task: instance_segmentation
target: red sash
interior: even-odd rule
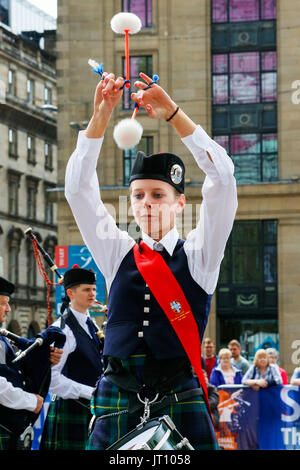
[[[201,346],[198,328],[189,304],[178,282],[160,254],[149,248],[147,244],[141,241],[139,246],[136,244],[133,249],[135,261],[138,269],[143,278],[159,304],[167,316],[186,352],[198,378],[204,392],[204,396],[210,415],[211,415],[205,378],[202,370],[201,359]]]

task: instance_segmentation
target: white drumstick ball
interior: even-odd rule
[[[139,32],[142,26],[142,25],[141,21],[139,17],[133,13],[125,12],[121,12],[115,15],[114,15],[112,19],[111,20],[111,27],[114,32],[118,34],[124,34],[125,30],[128,30],[130,34],[135,34]]]
[[[131,118],[126,119],[122,120],[115,126],[113,134],[114,139],[118,147],[123,150],[130,149],[136,146],[139,142],[142,136],[143,132],[143,128],[139,122]]]

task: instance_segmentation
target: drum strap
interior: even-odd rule
[[[165,313],[180,341],[192,365],[204,391],[204,396],[207,407],[213,423],[209,402],[206,383],[202,369],[201,360],[201,346],[198,327],[189,304],[177,280],[160,254],[149,247],[146,243],[141,240],[139,245],[135,243],[133,250],[135,261],[138,269],[140,273],[162,309]],[[168,288],[162,288],[162,286],[168,286]]]

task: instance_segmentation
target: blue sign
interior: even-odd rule
[[[106,298],[106,290],[105,279],[95,262],[91,254],[85,245],[70,245],[68,246],[56,246],[55,253],[55,262],[59,272],[63,275],[67,270],[71,269],[74,265],[78,265],[80,268],[87,269],[92,269],[96,274],[96,299],[103,304],[105,304]],[[65,297],[65,291],[63,285],[57,285],[55,288],[55,312],[57,316],[59,316],[62,303],[62,298]],[[90,311],[91,316],[103,316],[103,313],[98,313],[95,311]],[[56,281],[58,283],[58,277]]]
[[[293,450],[300,449],[300,395],[299,386],[286,385],[288,386],[282,386],[270,387],[269,389],[261,390],[259,394],[260,406],[260,421],[258,431],[259,448],[267,450],[282,450],[280,449]]]
[[[257,392],[248,387],[242,385],[230,386],[223,385],[218,388],[220,400],[218,405],[220,420],[216,434],[220,446],[227,450],[249,450],[253,449],[268,450],[300,450],[300,387],[289,385],[272,386],[265,389],[261,389]]]

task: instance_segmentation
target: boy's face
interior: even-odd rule
[[[78,311],[84,310],[92,307],[95,301],[96,295],[96,286],[92,284],[81,284],[68,289],[67,288],[67,293],[71,300],[75,309],[78,309]]]
[[[131,191],[130,199],[134,218],[141,230],[146,233],[155,240],[160,240],[164,236],[174,227],[176,220],[176,215],[182,211],[185,205],[185,198],[184,194],[180,194],[176,195],[175,190],[169,183],[160,180],[144,179],[139,179],[132,182],[130,187]]]
[[[4,322],[6,318],[6,314],[11,311],[11,309],[9,303],[10,298],[9,297],[4,295],[0,295],[0,324]]]

